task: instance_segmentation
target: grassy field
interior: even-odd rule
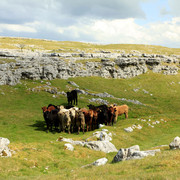
[[[80,133],[80,135],[63,133],[46,133],[41,107],[50,103],[58,105],[67,103],[66,97],[59,94],[57,98],[53,98],[53,95],[47,92],[32,92],[27,89],[34,88],[42,85],[42,81],[31,81],[29,80],[15,86],[0,86],[0,96],[1,100],[0,109],[0,137],[7,137],[11,142],[9,146],[16,153],[10,158],[0,158],[0,179],[96,179],[180,179],[180,150],[170,150],[169,147],[161,147],[161,153],[157,153],[154,157],[148,157],[144,159],[126,161],[113,164],[111,162],[116,153],[110,153],[108,154],[91,150],[84,147],[76,146],[73,152],[64,149],[64,142],[60,142],[56,141],[60,135],[75,140],[83,140],[92,135],[93,131],[84,134]],[[65,91],[75,88],[68,83],[68,81],[73,81],[79,85],[81,89],[86,89],[95,93],[106,92],[120,98],[135,99],[146,105],[137,105],[122,101],[115,100],[111,98],[105,98],[109,103],[126,104],[130,107],[129,117],[126,121],[123,116],[119,117],[116,125],[112,127],[110,126],[105,127],[113,134],[113,138],[112,142],[117,149],[129,147],[138,144],[141,150],[148,150],[160,145],[168,145],[176,136],[180,136],[180,112],[179,114],[180,105],[179,101],[180,97],[180,74],[173,76],[167,76],[150,72],[131,79],[105,79],[98,77],[77,78],[65,80],[56,80],[50,81],[53,87],[57,87],[61,91]],[[84,165],[89,164],[102,157],[108,158],[108,163],[104,166],[97,167],[81,168]],[[79,94],[79,107],[86,107],[92,97]],[[144,127],[140,130],[136,129],[132,133],[128,133],[122,130],[134,124]],[[141,121],[142,119],[151,119],[151,122],[158,120],[162,122],[153,128],[147,125],[147,122]],[[136,87],[140,90],[135,92]],[[145,90],[150,93],[144,93]],[[47,83],[44,80],[43,84]],[[161,121],[162,119],[168,122]]]
[[[156,180],[161,179],[180,179],[180,150],[170,150],[168,146],[160,147],[156,147],[162,145],[168,145],[176,136],[180,136],[180,74],[173,76],[168,76],[160,74],[156,74],[149,71],[147,73],[130,79],[106,79],[98,77],[73,78],[66,80],[58,79],[50,81],[38,81],[24,80],[21,83],[14,86],[0,86],[0,137],[8,138],[11,142],[9,148],[15,152],[11,158],[0,158],[0,180],[9,179],[62,179],[107,179],[111,180],[128,179],[152,179]],[[106,92],[118,98],[124,98],[139,101],[145,105],[138,105],[125,101],[121,101],[111,98],[105,98],[109,103],[126,104],[130,107],[129,117],[126,121],[123,116],[118,117],[117,125],[104,127],[113,134],[112,141],[117,149],[126,148],[138,144],[141,150],[147,150],[160,148],[161,152],[152,157],[151,156],[140,160],[130,160],[112,164],[112,161],[116,153],[110,153],[108,154],[91,150],[85,147],[76,146],[73,152],[64,149],[64,142],[56,141],[60,136],[77,140],[84,140],[92,135],[93,131],[77,134],[72,134],[52,132],[46,133],[46,128],[41,107],[49,104],[62,105],[67,104],[66,96],[58,95],[55,99],[53,95],[45,91],[35,92],[29,90],[43,85],[50,82],[52,87],[57,87],[59,91],[67,91],[75,88],[67,82],[73,81],[80,86],[80,89],[89,90],[89,92],[98,93]],[[102,50],[114,52],[124,51],[128,53],[134,50],[150,54],[180,55],[180,49],[176,49],[158,46],[143,45],[121,44],[102,45],[77,42],[72,42],[52,41],[36,39],[14,38],[0,37],[0,49],[16,49],[21,50],[19,45],[24,45],[23,50],[35,51],[40,50],[51,52],[77,52],[81,51],[88,52],[97,52]],[[108,158],[108,162],[105,166],[81,168],[83,166],[103,157]],[[79,94],[78,98],[79,102],[78,107],[87,107],[92,96]],[[136,129],[130,133],[125,132],[124,128],[134,125],[140,124],[143,128],[140,130]],[[150,124],[158,120],[162,123],[154,125],[154,128],[148,126],[147,122],[150,118]],[[6,62],[14,62],[14,59],[1,59],[0,64]],[[147,121],[141,121],[142,119]],[[97,59],[92,60],[97,61]]]
[[[120,52],[124,51],[125,53],[129,53],[133,50],[135,50],[140,52],[142,53],[155,54],[174,55],[172,54],[179,55],[180,55],[180,48],[171,48],[160,46],[151,45],[135,44],[107,44],[109,45],[97,44],[88,43],[69,41],[54,41],[38,39],[17,38],[4,37],[0,37],[0,48],[5,49],[17,49],[21,50],[21,47],[23,47],[23,50],[31,50],[29,51],[42,50],[52,52],[59,52],[57,53],[63,52],[61,53],[68,52],[77,52],[81,51],[88,52],[98,52],[102,50],[106,51],[115,52]]]

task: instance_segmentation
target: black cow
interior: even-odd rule
[[[73,103],[77,105],[78,104],[77,97],[77,91],[75,90],[73,90],[70,92],[65,93],[67,94],[68,105],[72,105],[73,101],[75,102]]]
[[[48,107],[44,106],[45,107],[42,107],[43,112],[43,116],[47,126],[47,128],[46,132],[47,132],[50,130],[51,132],[54,124],[56,130],[58,126],[57,117],[57,112],[60,110],[56,108],[56,106],[49,104]]]
[[[59,126],[59,121],[58,114],[59,110],[58,109],[54,109],[50,111],[47,115],[47,117],[51,123],[51,124],[55,126],[55,130],[57,131]],[[51,129],[52,131],[52,128]]]

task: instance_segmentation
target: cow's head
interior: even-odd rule
[[[45,106],[40,109],[44,110],[42,111],[45,112],[47,111],[47,107]]]

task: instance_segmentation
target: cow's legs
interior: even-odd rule
[[[124,113],[125,115],[126,120],[128,117],[128,113],[127,112]]]

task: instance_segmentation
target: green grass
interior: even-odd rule
[[[116,153],[112,153],[106,154],[102,152],[97,152],[84,147],[76,146],[74,151],[70,152],[64,149],[64,143],[55,141],[61,136],[78,140],[83,140],[91,136],[93,132],[80,133],[80,135],[63,133],[46,133],[41,107],[50,104],[66,104],[66,97],[60,94],[57,98],[53,98],[51,94],[43,91],[37,92],[28,91],[29,88],[34,88],[41,85],[41,81],[33,81],[29,80],[15,86],[0,86],[0,92],[4,92],[6,95],[0,94],[1,101],[0,108],[0,136],[8,138],[11,142],[9,147],[16,152],[11,158],[1,158],[0,165],[0,179],[16,179],[20,178],[24,179],[111,179],[169,179],[180,178],[179,169],[180,171],[180,150],[171,151],[168,147],[161,148],[161,152],[154,157],[148,157],[144,159],[121,162],[113,165],[111,162]],[[89,89],[89,91],[95,93],[106,92],[120,98],[136,99],[147,106],[137,105],[122,101],[115,100],[111,98],[105,98],[111,103],[126,104],[130,107],[129,118],[125,121],[123,116],[119,117],[116,125],[112,127],[110,126],[104,127],[114,134],[112,143],[119,149],[125,148],[138,144],[142,150],[147,150],[159,145],[168,144],[177,136],[179,136],[180,128],[180,116],[179,112],[180,106],[179,102],[180,96],[179,89],[180,75],[172,76],[167,76],[160,74],[155,74],[150,72],[146,74],[130,79],[105,79],[98,77],[77,78],[65,80],[57,80],[50,81],[53,87],[57,87],[61,91],[67,91],[74,88],[67,81],[73,81],[79,85],[81,89]],[[107,165],[101,167],[79,168],[82,166],[90,163],[102,157],[107,157],[108,161]],[[90,102],[87,100],[93,97],[79,94],[79,107],[86,107]],[[146,122],[143,122],[137,119],[144,119],[154,121],[163,119],[168,122],[162,122],[153,128],[149,127]],[[126,133],[123,129],[133,124],[139,124],[144,127],[140,130],[135,130],[131,133]],[[149,94],[144,94],[143,89],[149,92]],[[133,91],[134,88],[139,88],[138,92]]]

